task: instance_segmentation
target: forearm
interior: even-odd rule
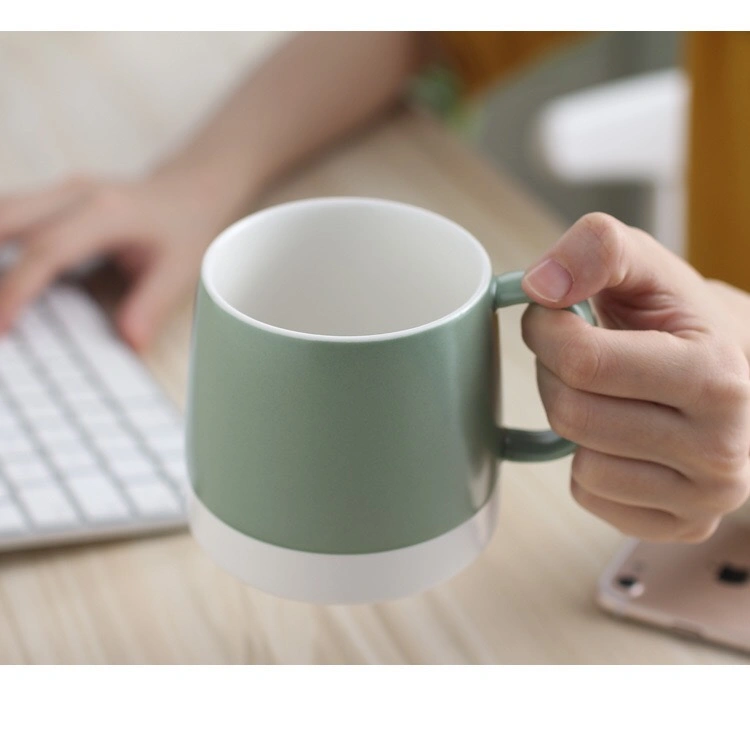
[[[302,33],[294,37],[242,82],[222,107],[186,146],[168,159],[160,169],[162,173],[183,175],[187,171],[201,178],[207,191],[224,200],[227,207],[235,209],[257,195],[268,182],[323,146],[367,121],[396,102],[402,95],[406,82],[422,63],[419,33],[343,33]]]

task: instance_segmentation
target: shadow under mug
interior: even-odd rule
[[[187,414],[187,456],[192,488],[189,504],[190,528],[197,541],[219,565],[253,586],[277,595],[318,603],[369,603],[413,594],[452,577],[480,554],[495,530],[498,506],[497,476],[500,460],[545,461],[570,453],[575,446],[550,431],[531,432],[500,427],[494,422],[499,402],[499,345],[494,313],[501,306],[530,302],[520,286],[521,272],[493,277],[489,257],[476,238],[453,221],[418,207],[383,200],[352,198],[301,200],[259,211],[228,228],[210,246],[203,260],[194,321]],[[586,304],[571,309],[589,321],[594,320]]]

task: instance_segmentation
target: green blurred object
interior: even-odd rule
[[[429,68],[414,80],[410,92],[410,97],[415,103],[432,111],[447,125],[465,138],[476,139],[480,126],[482,105],[469,102],[462,96],[462,83],[457,74],[448,67],[437,65]]]

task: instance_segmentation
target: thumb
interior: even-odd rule
[[[167,257],[163,257],[156,260],[138,279],[117,314],[117,326],[126,340],[136,351],[141,351],[150,345],[172,309],[183,294],[188,284],[188,279],[186,270],[181,262]]]
[[[642,231],[632,228],[605,214],[596,213],[584,216],[571,227],[537,264],[528,269],[522,281],[522,287],[531,298],[544,306],[563,308],[596,295],[603,290],[614,292],[624,299],[640,297],[647,293],[651,297],[660,295],[688,295],[695,287],[694,279],[698,276],[684,262]]]

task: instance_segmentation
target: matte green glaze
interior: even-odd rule
[[[235,529],[269,543],[302,550],[332,553],[364,553],[403,547],[435,537],[469,519],[485,503],[495,484],[497,431],[494,424],[491,396],[497,378],[492,369],[492,297],[489,292],[470,310],[449,323],[415,334],[382,341],[346,342],[310,341],[264,330],[237,320],[216,305],[201,285],[198,293],[188,412],[188,452],[191,477],[196,494],[210,510]]]
[[[499,290],[520,298],[520,274],[495,281],[472,307],[445,323],[415,333],[374,341],[324,341],[273,332],[235,318],[215,303],[201,283],[197,298],[187,416],[187,447],[189,470],[195,493],[216,516],[244,534],[283,547],[323,553],[368,553],[406,547],[435,537],[470,519],[486,503],[496,483],[499,456],[523,460],[550,459],[572,451],[573,445],[550,432],[523,432],[498,428],[494,421],[494,401],[500,377],[493,362],[496,334],[493,324],[494,307],[505,303]]]

